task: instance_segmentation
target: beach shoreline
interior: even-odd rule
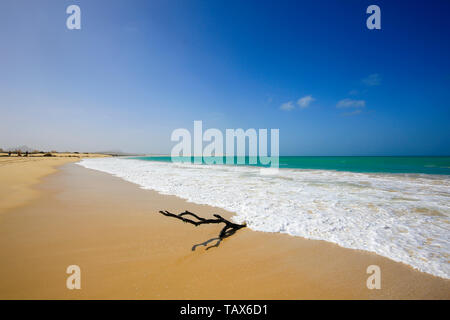
[[[144,158],[130,159],[89,159],[79,162],[81,166],[107,173],[133,183],[145,189],[155,190],[164,194],[177,196],[190,202],[218,207],[234,213],[233,220],[238,223],[246,223],[250,229],[257,231],[283,233],[308,239],[323,240],[337,244],[342,247],[368,251],[411,266],[423,272],[450,279],[448,256],[448,198],[449,178],[445,175],[440,176],[412,174],[404,175],[325,170],[307,170],[292,168],[283,168],[273,175],[261,174],[259,167],[241,165],[203,165],[173,162],[168,157],[162,161]]]
[[[450,281],[417,271],[411,267],[368,252],[344,248],[324,241],[304,239],[283,234],[256,232],[245,228],[223,241],[219,247],[206,250],[202,246],[193,251],[191,246],[217,236],[221,228],[217,226],[194,226],[160,215],[158,210],[167,210],[176,213],[188,210],[206,218],[217,212],[229,219],[233,214],[219,208],[191,203],[174,196],[163,195],[151,190],[145,190],[114,176],[75,165],[72,160],[54,164],[26,187],[32,189],[33,196],[20,205],[6,206],[0,218],[0,299],[450,299]],[[67,276],[66,267],[73,264],[79,265],[82,273],[82,290],[68,290],[65,286]],[[377,265],[381,267],[382,285],[381,290],[369,290],[365,284],[369,275],[365,271],[369,265]],[[42,167],[42,162],[35,162],[35,166]],[[6,170],[14,176],[16,171]],[[2,178],[9,174],[4,172]]]
[[[21,206],[38,197],[38,192],[32,187],[39,183],[42,178],[57,171],[57,167],[67,163],[78,161],[83,158],[93,158],[106,157],[108,155],[79,153],[55,153],[49,157],[43,155],[45,153],[37,154],[30,154],[25,157],[21,157],[16,154],[9,155],[6,153],[0,153],[0,193],[2,196],[0,199],[0,214],[10,209]]]

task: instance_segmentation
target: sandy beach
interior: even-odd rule
[[[19,157],[15,154],[7,157],[7,153],[0,153],[0,209],[0,214],[7,210],[23,205],[36,198],[38,193],[32,186],[36,185],[41,178],[56,171],[56,167],[66,163],[79,161],[80,158],[103,157],[106,155],[94,154],[59,153],[50,157],[44,157],[43,154],[31,154],[27,157]]]
[[[217,225],[194,226],[158,214],[159,209],[177,213],[188,210],[205,217],[217,213],[229,218],[232,214],[221,209],[187,202],[179,198],[141,189],[137,186],[113,176],[78,166],[73,163],[79,158],[1,158],[0,163],[1,210],[0,215],[0,299],[450,299],[450,281],[417,271],[408,266],[368,252],[343,248],[327,242],[310,240],[279,234],[255,232],[245,228],[223,241],[220,246],[206,251],[203,246],[191,251],[193,245],[217,236],[221,228]],[[67,290],[66,285],[66,267],[74,264],[81,267],[81,290]],[[368,290],[366,268],[370,265],[379,265],[382,273],[381,290]]]

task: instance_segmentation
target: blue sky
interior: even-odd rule
[[[1,0],[0,5],[0,110],[1,114],[0,147],[27,145],[36,148],[85,151],[116,150],[135,152],[169,153],[172,146],[170,135],[174,129],[182,127],[192,130],[194,120],[203,120],[203,128],[280,128],[280,154],[285,155],[450,155],[450,36],[450,1],[362,1],[358,0],[278,1],[177,1],[23,0]],[[79,5],[82,13],[82,30],[66,29],[66,8],[73,3]],[[381,7],[381,30],[368,30],[366,9],[371,3]]]

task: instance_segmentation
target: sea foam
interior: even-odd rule
[[[144,161],[135,159],[106,158],[82,160],[79,164],[84,167],[109,173],[139,185],[145,189],[152,189],[164,194],[175,195],[195,203],[219,207],[235,213],[234,220],[239,223],[246,222],[249,228],[257,231],[286,233],[293,236],[329,241],[344,247],[369,251],[409,265],[421,271],[449,279],[450,275],[449,253],[450,249],[450,176],[440,175],[354,173],[320,170],[280,169],[278,174],[273,176],[261,175],[259,168],[247,166],[199,165],[180,163]]]

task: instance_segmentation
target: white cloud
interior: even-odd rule
[[[309,96],[305,96],[299,99],[298,99],[297,103],[301,109],[306,108],[307,108],[311,102],[315,101],[315,97],[314,99],[311,95],[307,95]]]
[[[349,95],[354,95],[352,96],[357,95],[359,94],[359,91],[357,90],[351,90],[349,93]]]
[[[293,105],[292,101],[290,101],[285,103],[280,106],[280,109],[286,111],[290,111],[294,109],[294,105]]]
[[[362,82],[368,86],[376,86],[381,84],[381,78],[379,74],[375,73],[370,75],[366,78],[362,79]]]
[[[336,106],[338,108],[364,108],[366,103],[365,102],[364,100],[355,100],[347,98],[339,101]]]

